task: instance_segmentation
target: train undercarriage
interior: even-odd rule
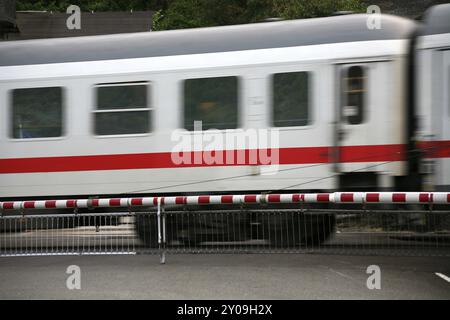
[[[160,223],[160,231],[162,237],[162,228],[164,228],[165,244],[178,244],[186,246],[197,246],[205,243],[238,242],[253,240],[262,240],[274,247],[295,247],[301,245],[318,245],[328,239],[335,229],[335,214],[317,212],[311,213],[305,213],[300,210],[284,209],[275,210],[253,210],[249,213],[238,210],[222,211],[187,211],[165,212],[164,225]],[[151,214],[137,214],[136,219],[136,230],[139,237],[146,247],[154,248],[158,247],[158,221],[156,212]]]

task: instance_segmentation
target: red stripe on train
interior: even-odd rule
[[[255,163],[250,155],[256,150],[245,150],[245,161],[240,162],[235,149],[233,162],[226,164],[207,164],[202,159],[202,163],[194,163],[194,152],[188,153],[192,161],[188,163],[177,164],[172,161],[172,153],[168,152],[160,153],[150,153],[103,155],[77,156],[23,158],[0,159],[0,174],[25,173],[52,172],[87,171],[100,170],[123,170],[169,168],[190,167],[225,166],[259,165],[264,164],[258,155]],[[398,144],[391,145],[350,146],[340,147],[341,162],[369,162],[402,161],[406,159],[405,155],[406,145]],[[271,150],[273,152],[279,151],[279,161],[271,164],[289,165],[331,163],[332,161],[331,155],[332,147],[306,147],[302,148],[284,148]],[[427,156],[442,157],[450,157],[450,141],[422,143],[419,147],[428,148]],[[259,150],[264,154],[266,150]]]
[[[422,141],[424,142],[419,142],[417,145],[419,149],[421,149],[424,154],[425,158],[449,158],[450,156],[450,141]]]

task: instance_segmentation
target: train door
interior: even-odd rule
[[[361,173],[366,172],[375,172],[379,169],[372,163],[383,161],[382,156],[376,153],[385,152],[376,146],[391,145],[398,135],[389,131],[387,122],[393,121],[394,110],[398,109],[389,98],[392,92],[390,81],[389,74],[393,73],[391,61],[374,61],[361,63],[341,64],[337,65],[336,79],[337,83],[336,110],[336,120],[335,143],[336,149],[335,160],[338,172],[344,173],[355,172]]]

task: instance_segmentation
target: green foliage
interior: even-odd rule
[[[167,8],[167,6],[170,0],[119,0],[121,1],[113,0],[61,0],[57,1],[53,0],[16,0],[16,8],[18,11],[25,10],[52,11],[61,12],[65,12],[68,6],[72,4],[77,5],[81,8],[82,11],[93,11],[97,12],[102,11],[118,11],[141,10],[155,10]]]
[[[154,24],[153,30],[162,30],[214,26],[246,23],[262,21],[268,18],[277,17],[287,19],[307,18],[328,16],[338,11],[347,11],[360,12],[364,11],[364,4],[359,0],[326,0],[310,1],[288,0],[172,0],[167,9],[158,13],[157,20]]]
[[[151,30],[161,30],[161,29],[160,25],[162,20],[164,17],[163,13],[162,15],[162,10],[158,10],[153,14],[152,21],[152,26]]]
[[[119,1],[113,0],[40,0],[36,1],[26,0],[17,0],[17,10],[41,10],[65,12],[67,7],[71,4],[79,5],[82,11],[109,11],[152,10],[156,11],[154,18],[152,31],[162,30],[216,26],[256,22],[275,17],[286,19],[306,18],[328,16],[338,11],[349,11],[360,12],[365,10],[362,0],[234,0],[123,0]]]
[[[245,13],[245,3],[248,1],[240,0],[172,0],[167,10],[161,13],[161,17],[158,16],[158,22],[154,24],[153,30],[161,30],[176,29],[226,25],[246,22],[242,18]]]
[[[278,13],[280,17],[287,19],[306,18],[329,16],[338,11],[347,11],[360,12],[364,11],[364,5],[358,0],[332,0],[310,1],[282,0],[273,0],[274,10]]]

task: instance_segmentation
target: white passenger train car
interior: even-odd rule
[[[440,121],[440,131],[431,139],[449,140],[448,115],[449,54],[441,48],[449,45],[449,24],[445,22],[442,46],[435,48],[438,36],[426,31],[418,37],[418,61],[414,58],[417,23],[400,17],[381,15],[381,29],[368,29],[368,15],[357,14],[323,18],[198,29],[72,38],[0,42],[0,199],[145,194],[229,193],[277,190],[327,191],[350,189],[416,189],[421,187],[414,124],[414,99],[411,89],[416,64],[421,63],[419,77],[420,104],[424,119],[428,119],[426,134],[430,135]],[[179,142],[174,136],[211,138],[211,131],[193,131],[193,120],[202,120],[203,129],[216,128],[215,135],[224,138],[226,134],[244,135],[255,129],[276,129],[279,135],[275,148],[279,153],[277,171],[268,175],[262,162],[206,163],[174,163],[173,156]],[[432,183],[450,186],[450,161],[440,159],[440,173]],[[225,151],[253,150],[252,144],[239,144],[222,147]],[[442,83],[430,71],[437,54],[443,63],[432,67],[441,72]],[[444,114],[430,106],[430,99],[439,99]],[[440,89],[428,82],[427,77],[444,86]],[[443,6],[441,11],[449,12],[449,6]],[[441,97],[429,90],[438,90]],[[200,151],[197,146],[188,152]]]

